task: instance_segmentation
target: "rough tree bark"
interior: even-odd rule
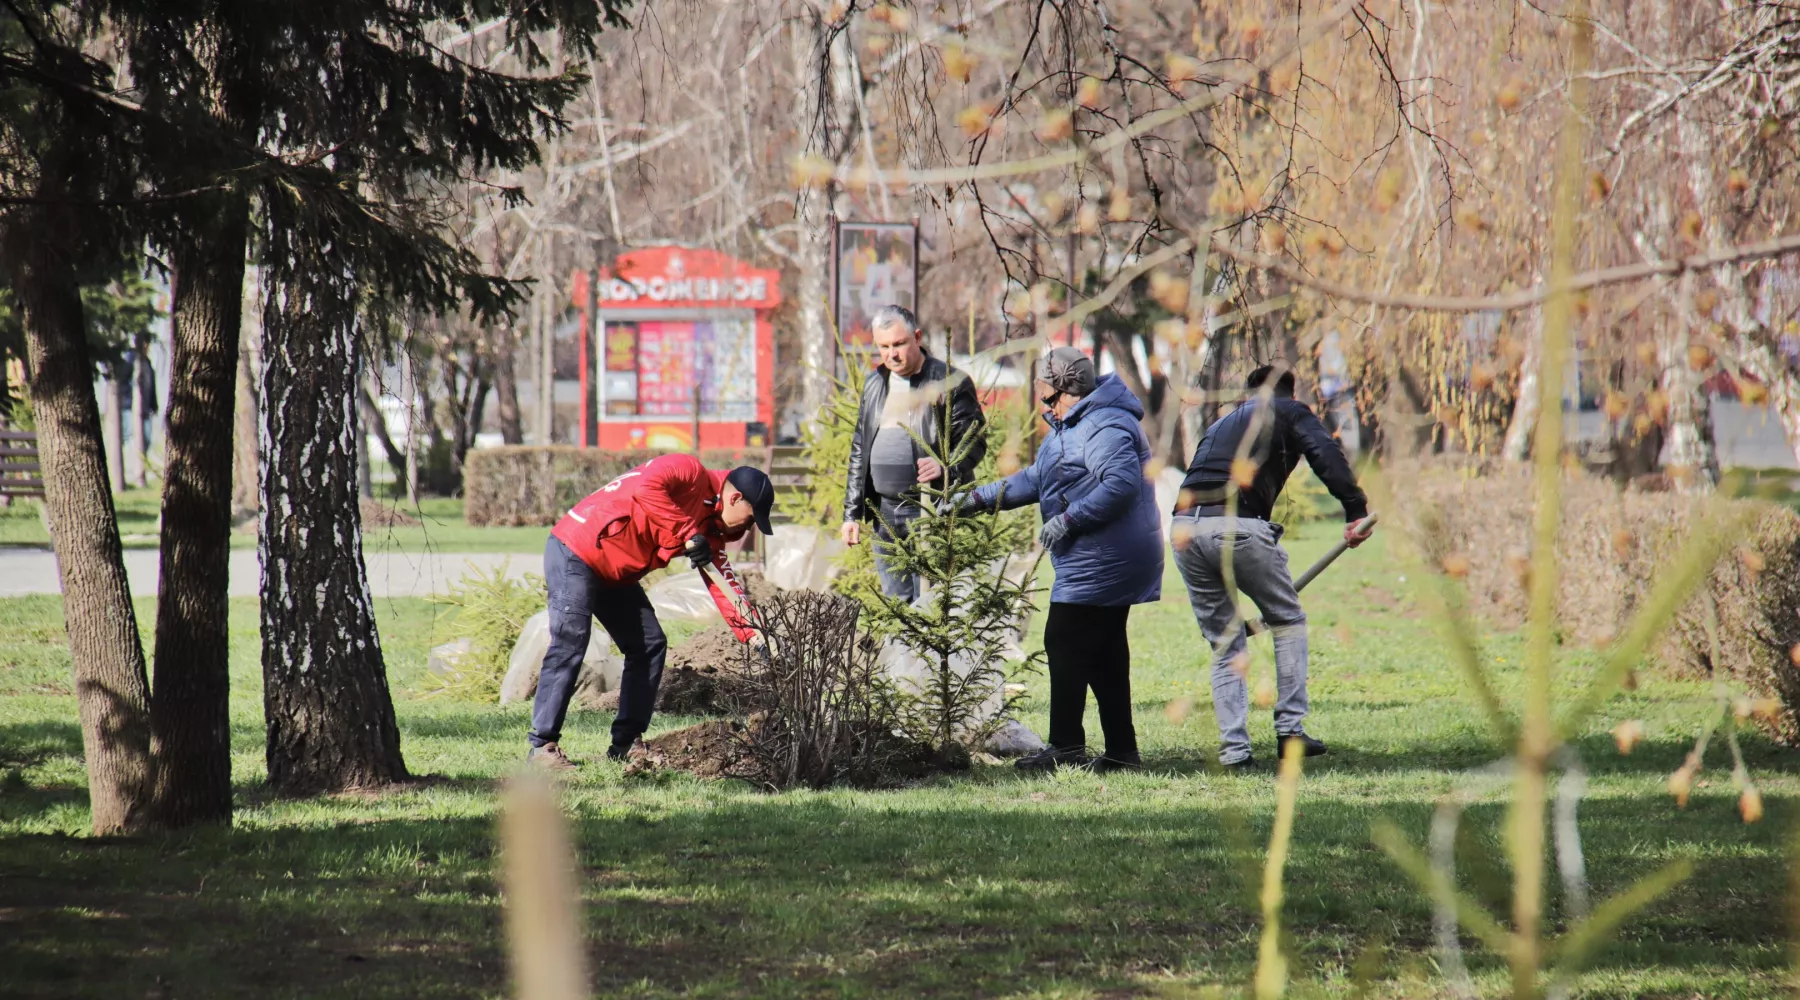
[[[328,269],[326,254],[305,251],[307,265],[291,281],[268,288],[264,327],[261,517],[263,671],[269,781],[279,793],[301,795],[387,783],[407,778],[364,566],[355,469],[360,341],[350,275]]]
[[[1675,315],[1659,332],[1656,341],[1661,374],[1659,386],[1667,399],[1666,434],[1662,464],[1682,492],[1703,492],[1711,489],[1717,479],[1717,464],[1712,442],[1710,404],[1702,386],[1703,374],[1690,366],[1689,353],[1693,323],[1693,301],[1695,277],[1692,273],[1682,276]]]
[[[227,573],[233,499],[233,440],[249,203],[243,195],[221,196],[207,224],[174,249],[174,265],[180,277],[173,308],[160,558],[160,580],[151,704],[155,805],[161,822],[169,826],[229,821],[231,814]]]
[[[18,211],[0,231],[1,263],[20,311],[32,376],[31,390],[46,486],[45,505],[57,559],[87,768],[93,833],[100,835],[137,833],[149,827],[150,732],[147,673],[123,560],[85,334],[84,313],[71,263],[45,234],[73,232],[82,222],[57,206],[70,200],[55,179],[45,185],[45,208]]]

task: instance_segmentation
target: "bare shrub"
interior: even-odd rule
[[[919,748],[893,736],[895,727],[884,677],[877,664],[878,645],[860,626],[862,606],[852,598],[813,591],[781,592],[760,605],[767,655],[752,679],[766,708],[750,718],[744,734],[751,766],[743,776],[774,790],[803,786],[821,788],[841,781],[876,785],[903,757],[918,755]]]

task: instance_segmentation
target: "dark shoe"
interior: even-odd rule
[[[1278,736],[1278,742],[1284,751],[1288,741],[1295,740],[1299,741],[1304,747],[1304,756],[1309,757],[1321,756],[1328,753],[1328,748],[1325,743],[1309,735],[1303,731]]]
[[[1060,766],[1078,767],[1087,765],[1091,760],[1084,747],[1066,748],[1046,747],[1016,760],[1014,767],[1019,770],[1030,772],[1049,772]]]
[[[1108,755],[1095,758],[1091,761],[1090,768],[1097,773],[1102,773],[1129,770],[1142,770],[1141,756],[1135,752],[1128,755],[1112,756]]]
[[[608,749],[606,755],[609,760],[622,761],[628,760],[633,750],[638,744],[637,740],[625,743],[614,743]]]
[[[533,748],[528,752],[527,761],[528,765],[541,770],[552,772],[564,772],[576,770],[579,765],[565,755],[557,743],[549,743]]]
[[[1258,770],[1257,763],[1253,756],[1248,756],[1237,761],[1221,764],[1222,768],[1228,773],[1252,773]]]

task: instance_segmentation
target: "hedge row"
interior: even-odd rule
[[[1559,628],[1565,640],[1599,647],[1622,633],[1684,547],[1694,526],[1709,514],[1723,514],[1742,527],[1735,543],[1715,565],[1704,587],[1669,622],[1652,656],[1663,665],[1686,674],[1719,674],[1748,695],[1778,697],[1785,709],[1771,727],[1784,742],[1800,741],[1800,673],[1790,653],[1800,640],[1800,516],[1789,508],[1765,502],[1618,490],[1609,480],[1571,474],[1564,479],[1563,517],[1557,545],[1561,568],[1558,599]],[[1527,612],[1526,575],[1534,510],[1530,478],[1524,471],[1490,468],[1453,471],[1425,469],[1409,484],[1406,525],[1433,564],[1456,566],[1476,614],[1501,627],[1523,626]],[[1709,628],[1707,598],[1716,614],[1716,626]]]
[[[507,446],[469,451],[464,468],[465,520],[471,525],[551,525],[584,496],[623,473],[663,453],[646,450],[613,451],[563,446]],[[768,450],[704,449],[699,456],[708,469],[728,469],[744,464],[766,469],[770,460]]]

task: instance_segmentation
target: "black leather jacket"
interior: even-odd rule
[[[851,446],[844,510],[845,521],[871,520],[876,497],[868,458],[887,400],[891,371],[883,366],[875,368],[865,379],[857,423]],[[949,420],[952,431],[951,442],[962,441],[964,433],[975,433],[975,443],[963,460],[948,470],[951,485],[971,482],[975,469],[985,455],[984,416],[973,382],[963,373],[949,367],[944,361],[927,356],[921,369],[907,380],[914,390],[931,383],[949,383]],[[910,429],[935,450],[940,446],[940,431],[946,414],[941,401],[916,412]],[[941,477],[935,486],[945,485]]]
[[[1206,511],[1225,503],[1232,464],[1247,433],[1258,434],[1246,456],[1257,468],[1250,485],[1239,490],[1238,515],[1267,520],[1291,472],[1303,456],[1335,499],[1343,505],[1347,523],[1367,516],[1367,501],[1340,446],[1309,407],[1289,396],[1278,396],[1246,403],[1211,426],[1198,446],[1182,485],[1175,514],[1198,508]],[[1266,405],[1269,411],[1257,416]]]

